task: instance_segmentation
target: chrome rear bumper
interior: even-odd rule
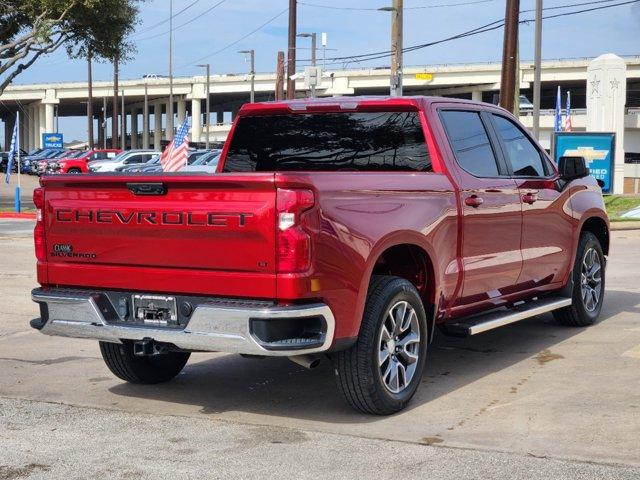
[[[195,351],[213,351],[271,356],[291,356],[326,351],[331,347],[335,329],[335,319],[329,307],[321,303],[308,305],[255,307],[233,306],[222,305],[218,302],[204,302],[197,305],[184,328],[168,328],[151,326],[129,325],[122,321],[113,322],[106,319],[112,312],[101,311],[97,301],[102,292],[94,291],[55,289],[34,289],[32,293],[32,300],[41,304],[42,319],[33,320],[31,325],[48,335],[93,339],[121,344],[122,340],[141,340],[150,338],[158,342],[170,343],[181,349]],[[252,320],[302,320],[319,317],[324,321],[324,329],[317,341],[311,346],[303,344],[280,344],[276,349],[256,337],[251,328]]]

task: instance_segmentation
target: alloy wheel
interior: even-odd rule
[[[592,312],[596,310],[599,304],[602,293],[602,266],[599,254],[594,248],[588,248],[584,254],[581,269],[581,275],[580,280],[583,305],[588,312]]]
[[[398,301],[388,310],[381,325],[378,341],[378,362],[381,378],[386,388],[392,393],[396,394],[401,392],[408,387],[415,374],[420,352],[420,328],[417,314],[414,308],[407,301]]]

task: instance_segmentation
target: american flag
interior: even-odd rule
[[[570,92],[567,92],[566,113],[566,115],[564,129],[565,132],[571,132],[572,130],[571,110],[570,103]]]
[[[167,146],[161,155],[160,160],[161,165],[164,172],[174,172],[179,170],[186,165],[187,161],[189,142],[186,138],[189,130],[189,122],[187,117],[178,129],[175,137]]]

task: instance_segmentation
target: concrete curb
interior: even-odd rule
[[[610,229],[613,231],[636,230],[640,229],[640,221],[625,221],[621,222],[610,222]]]
[[[33,213],[20,213],[4,212],[0,212],[0,219],[35,219],[37,214]]]

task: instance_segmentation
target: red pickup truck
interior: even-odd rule
[[[63,158],[50,162],[49,163],[46,168],[46,173],[72,173],[76,174],[81,173],[88,173],[87,163],[96,160],[104,160],[112,158],[123,151],[119,149],[93,149],[95,150],[90,150],[83,156],[76,158]]]
[[[590,326],[600,315],[604,295],[605,259],[609,249],[609,229],[600,189],[581,158],[564,157],[557,167],[512,115],[495,106],[462,100],[422,97],[351,97],[243,105],[231,131],[216,174],[64,175],[43,177],[33,196],[39,215],[35,231],[38,283],[31,296],[40,306],[40,317],[30,323],[45,334],[98,339],[104,360],[114,374],[131,383],[154,383],[170,380],[182,370],[191,352],[214,351],[260,356],[285,356],[310,368],[326,355],[334,364],[339,389],[354,408],[371,414],[390,414],[403,408],[415,393],[425,366],[426,352],[436,330],[452,335],[472,335],[551,310],[562,325]]]

